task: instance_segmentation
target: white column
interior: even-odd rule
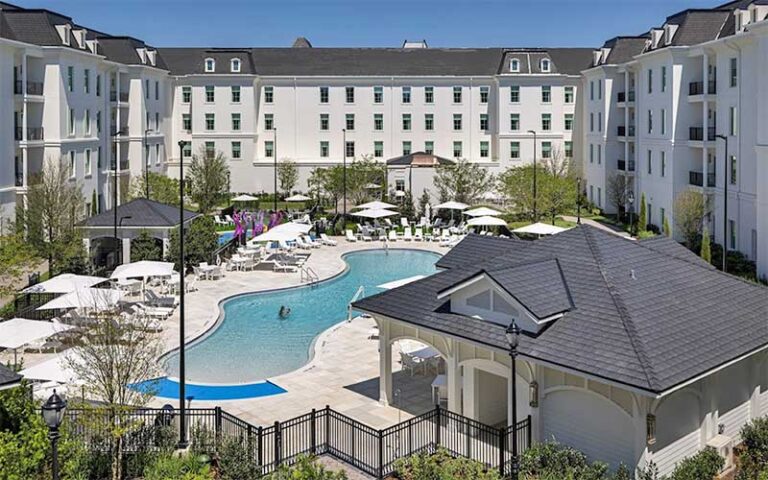
[[[447,377],[448,403],[448,409],[453,412],[461,414],[461,376],[459,362],[459,342],[452,340],[450,342],[450,351],[446,360],[447,367],[446,372]]]
[[[83,247],[86,253],[89,257],[90,259],[90,238],[83,238],[82,241],[83,243]]]
[[[392,351],[390,337],[390,325],[388,321],[376,318],[379,325],[379,346],[380,368],[379,382],[380,392],[379,401],[384,406],[389,406],[392,402]]]
[[[131,238],[122,238],[122,255],[123,265],[131,262],[130,254],[131,254]]]
[[[168,238],[163,238],[162,241],[162,255],[163,259],[167,258],[170,246],[170,239]]]
[[[467,417],[474,419],[478,418],[476,399],[475,397],[476,393],[476,368],[469,366],[464,366],[463,369],[463,410],[462,414]]]
[[[531,407],[531,442],[538,442],[541,437],[540,432],[542,422],[541,421],[541,403],[542,399],[541,392],[541,380],[543,376],[542,368],[535,364],[531,366],[534,373],[533,380],[537,382],[539,386],[539,390],[537,407]],[[533,400],[529,397],[529,402]]]
[[[644,467],[653,456],[648,449],[647,444],[647,416],[650,410],[649,400],[645,397],[634,395],[637,405],[633,418],[633,422],[635,433],[634,451],[635,453],[634,457],[637,463],[634,467],[630,465],[631,469]]]

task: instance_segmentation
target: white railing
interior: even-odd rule
[[[348,316],[347,321],[351,323],[352,317],[352,310],[353,312],[352,304],[358,300],[365,295],[365,288],[361,285],[351,299],[348,304]]]
[[[314,270],[310,267],[301,267],[300,271],[301,273],[301,282],[304,284],[305,280],[309,283],[313,285],[319,281],[319,277]]]

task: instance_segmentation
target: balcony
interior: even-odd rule
[[[704,127],[690,127],[689,132],[689,140],[694,141],[704,141]],[[707,127],[707,141],[714,141],[716,137],[716,127]]]
[[[632,160],[627,161],[621,159],[617,160],[618,165],[618,169],[621,171],[625,171],[634,172],[635,170],[635,162],[636,161]]]
[[[116,91],[110,91],[110,101],[113,102],[117,102],[119,97],[119,102],[123,102],[124,103],[128,102],[129,98],[129,93],[127,92],[120,92],[118,97],[118,92]]]
[[[635,91],[630,90],[627,95],[627,92],[618,92],[617,97],[618,104],[619,103],[630,102],[634,102],[635,100]]]
[[[708,94],[716,94],[716,81],[708,81],[707,86],[708,88],[706,93],[704,90],[704,84],[703,80],[698,82],[689,82],[689,96],[692,96]]]
[[[43,127],[27,127],[27,141],[43,141]],[[21,141],[23,138],[23,129],[20,127],[14,127],[14,139],[17,141]]]
[[[618,126],[617,129],[617,135],[620,137],[634,137],[635,135],[635,126],[633,125],[628,126],[630,127],[622,126]]]
[[[29,82],[28,80],[26,87],[26,95],[43,95],[43,82]],[[14,82],[14,94],[18,95],[22,94],[23,88],[23,82],[19,80]]]
[[[23,169],[23,165],[21,160],[18,156],[15,159],[15,187],[23,187],[24,183]]]
[[[703,172],[689,171],[689,184],[695,186],[704,187],[704,176]],[[707,187],[715,187],[716,183],[716,173],[707,173]]]

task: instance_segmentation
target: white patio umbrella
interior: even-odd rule
[[[352,213],[352,215],[367,218],[375,219],[387,217],[395,215],[399,215],[399,213],[391,210],[376,208],[368,209]]]
[[[525,233],[539,235],[553,235],[567,230],[567,228],[564,228],[553,225],[540,222],[532,224],[512,230],[515,233]]]
[[[434,208],[437,209],[463,210],[468,209],[469,205],[459,202],[453,201],[448,201],[435,206]]]
[[[37,310],[67,309],[78,308],[100,311],[109,310],[115,307],[121,299],[121,292],[113,289],[105,289],[87,288],[77,290],[56,298],[37,308]]]
[[[467,222],[467,226],[506,226],[506,222],[504,220],[497,217],[489,216],[483,216],[477,217],[471,219]]]
[[[398,208],[397,205],[392,204],[380,201],[373,201],[366,203],[355,206],[353,209],[359,209],[363,210],[368,209],[394,209]]]
[[[285,199],[285,201],[290,202],[299,202],[308,201],[312,198],[301,194],[296,194]]]
[[[484,207],[472,208],[474,209],[464,211],[463,214],[474,217],[487,216],[497,216],[503,213],[492,208]]]
[[[70,362],[77,362],[80,357],[72,350],[61,353],[54,357],[18,372],[24,377],[31,380],[52,381],[63,384],[76,384],[81,382],[76,374],[70,366]]]
[[[16,351],[18,348],[41,339],[44,339],[56,334],[73,328],[72,326],[44,321],[31,320],[19,318],[15,318],[0,323],[0,347],[14,350],[14,364],[17,364],[16,357]]]
[[[233,202],[251,202],[259,200],[257,199],[259,198],[250,195],[244,194],[242,194],[232,199]]]
[[[290,241],[294,240],[298,237],[307,233],[311,230],[312,226],[307,224],[295,222],[289,222],[277,226],[258,236],[251,239],[249,243],[253,244],[254,243],[276,241]]]
[[[76,274],[64,273],[43,282],[28,287],[21,291],[21,293],[69,293],[76,290],[90,287],[108,280],[102,277],[77,275]]]
[[[377,189],[381,188],[381,185],[374,183],[369,183],[365,185],[365,189]]]
[[[162,277],[171,276],[174,272],[174,264],[169,262],[149,261],[139,261],[121,265],[115,269],[110,278],[116,279],[135,278]]]

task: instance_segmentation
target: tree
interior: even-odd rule
[[[705,227],[703,228],[702,237],[700,255],[702,259],[709,263],[713,262],[712,261],[711,242],[709,233],[707,228]]]
[[[663,234],[668,237],[671,237],[671,229],[668,216],[665,216],[663,220]]]
[[[419,198],[418,205],[418,215],[426,215],[426,207],[430,202],[430,195],[428,191],[424,190]]]
[[[555,176],[550,173],[546,173],[538,184],[538,195],[537,208],[538,212],[545,212],[551,221],[553,226],[557,216],[575,209],[577,198],[577,185],[575,179],[569,176]]]
[[[156,261],[162,260],[162,246],[158,244],[158,240],[151,236],[147,230],[142,230],[137,238],[134,238],[131,242],[131,261],[151,260]]]
[[[639,217],[638,215],[638,229],[637,227],[638,234],[647,230],[647,212],[645,192],[641,194]]]
[[[533,164],[529,164],[515,167],[510,167],[499,175],[498,184],[498,189],[510,202],[514,210],[519,213],[528,214],[532,219],[533,205]],[[539,176],[537,174],[537,181]]]
[[[298,169],[295,162],[289,159],[283,159],[278,164],[278,168],[277,172],[280,189],[288,196],[298,180]]]
[[[370,190],[366,187],[370,184],[382,185],[386,177],[386,166],[376,161],[369,155],[365,155],[349,164],[347,168],[347,197],[355,204],[360,204],[370,199]]]
[[[214,253],[219,247],[215,224],[211,216],[205,215],[196,218],[189,223],[185,233],[185,272],[190,266],[197,265],[201,262],[210,262]],[[170,234],[168,256],[167,261],[175,262],[175,268],[180,271],[179,250],[179,230],[177,226]]]
[[[39,173],[32,176],[29,186],[27,208],[19,205],[17,217],[22,220],[17,226],[24,232],[28,243],[40,257],[47,258],[49,263],[49,273],[52,275],[60,273],[62,266],[67,263],[69,257],[81,255],[83,248],[81,239],[79,239],[74,225],[83,211],[83,201],[80,185],[71,179],[70,168],[62,161],[47,160]]]
[[[108,425],[101,424],[110,443],[112,480],[121,480],[123,463],[123,439],[135,426],[129,421],[128,413],[132,408],[144,406],[155,392],[155,388],[150,384],[147,388],[137,389],[129,386],[154,378],[158,378],[162,373],[157,359],[163,350],[160,337],[146,334],[153,328],[149,317],[137,315],[128,320],[121,317],[119,309],[102,312],[99,321],[90,325],[84,333],[76,337],[72,355],[67,355],[64,361],[83,385],[86,395],[100,404],[100,409],[106,409],[110,420]],[[93,298],[85,301],[102,303],[105,299]]]
[[[95,188],[92,193],[91,204],[91,208],[90,215],[93,216],[98,214],[99,212],[98,198]]]
[[[696,242],[698,236],[701,232],[705,219],[709,213],[709,207],[707,199],[702,193],[692,190],[686,190],[678,194],[675,199],[674,206],[675,223],[677,227],[682,234],[689,249],[692,249]]]
[[[20,234],[9,234],[11,235],[0,236],[0,298],[12,295],[23,281],[24,275],[31,270],[35,263],[35,257],[32,249]]]
[[[179,206],[179,181],[164,175],[153,172],[149,172],[147,176],[149,185],[149,199],[165,204],[175,206]],[[145,198],[147,181],[143,175],[135,177],[132,182],[129,195],[130,199]]]
[[[202,146],[199,153],[193,156],[189,172],[189,188],[192,201],[198,204],[200,212],[208,213],[228,195],[230,175],[227,159],[222,152],[209,152]]]
[[[537,168],[536,176],[537,184],[537,213],[545,212],[554,225],[555,216],[574,210],[577,202],[577,182],[572,163],[559,157],[559,153],[553,152],[552,157]],[[532,164],[509,168],[500,175],[498,181],[498,190],[508,198],[517,212],[530,215],[533,220],[533,185],[534,170]]]
[[[482,194],[492,190],[495,184],[495,177],[486,169],[478,164],[469,162],[465,159],[461,159],[452,165],[444,165],[437,167],[433,180],[441,202],[452,200],[469,204],[474,203]]]
[[[618,212],[620,212],[624,209],[628,202],[628,197],[631,190],[626,181],[626,177],[622,174],[614,173],[608,177],[606,187],[607,200],[610,204],[614,205]]]

